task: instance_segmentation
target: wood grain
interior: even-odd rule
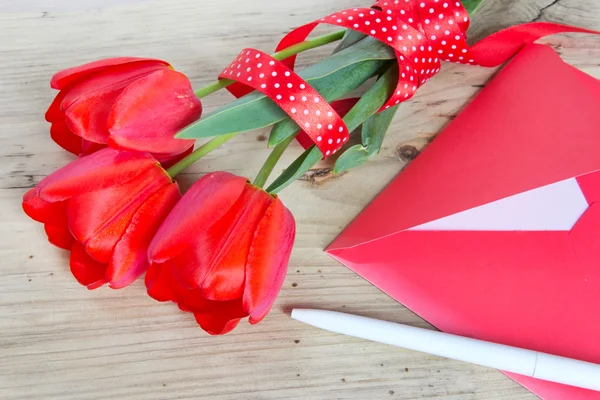
[[[41,226],[28,219],[20,210],[21,195],[41,179],[73,158],[51,142],[43,113],[55,93],[47,87],[49,78],[56,70],[103,57],[122,55],[150,56],[165,59],[190,76],[196,88],[211,81],[242,47],[252,46],[269,51],[285,31],[335,10],[361,4],[355,0],[202,1],[196,0],[165,1],[57,0],[41,5],[37,1],[4,0],[0,6],[0,177],[0,256],[0,399],[256,399],[531,399],[535,397],[499,372],[323,332],[295,323],[282,310],[291,306],[312,306],[357,313],[425,327],[426,323],[326,255],[321,251],[360,211],[488,81],[496,70],[449,64],[400,109],[377,160],[337,178],[325,173],[310,175],[284,191],[281,196],[297,218],[298,236],[284,288],[271,315],[261,324],[252,328],[245,323],[225,337],[209,337],[197,328],[192,318],[168,304],[160,304],[147,297],[140,281],[120,292],[104,288],[90,293],[75,283],[68,270],[67,254],[48,245]],[[477,39],[504,26],[533,20],[552,20],[600,30],[600,4],[594,0],[488,0],[475,18],[471,36]],[[247,133],[219,149],[180,177],[184,188],[207,171],[224,170],[253,177],[267,155],[264,131]],[[571,64],[600,78],[600,39],[584,35],[558,35],[546,40]],[[204,101],[207,111],[230,100],[226,93],[219,93]],[[320,49],[301,56],[301,65],[313,62],[331,49]],[[276,168],[280,170],[301,152],[296,145]]]

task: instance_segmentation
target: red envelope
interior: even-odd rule
[[[332,256],[402,303],[442,331],[588,361],[600,364],[600,171],[600,82],[563,62],[550,47],[531,44],[517,55],[481,92],[465,109],[347,228],[326,250]],[[513,379],[544,399],[600,399],[600,393],[511,374]]]

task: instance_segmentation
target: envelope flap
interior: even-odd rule
[[[600,82],[567,64],[549,47],[541,45],[530,45],[520,52],[438,136],[355,220],[330,246],[327,251],[351,247],[399,232],[424,223],[548,184],[600,170],[600,136],[597,131],[600,124]]]

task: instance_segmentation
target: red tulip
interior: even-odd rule
[[[60,91],[46,113],[46,120],[52,123],[51,134],[52,139],[67,150],[78,155],[87,155],[107,145],[122,150],[133,150],[152,153],[155,158],[164,165],[171,164],[191,151],[194,141],[174,139],[174,133],[201,117],[202,107],[199,99],[195,96],[187,76],[173,70],[169,64],[160,60],[126,57],[101,60],[61,71],[54,75],[51,81],[51,87]]]
[[[193,312],[199,325],[210,334],[224,334],[233,329],[241,318],[249,317],[250,323],[255,324],[262,320],[270,309],[283,283],[295,235],[295,223],[293,217],[279,199],[252,185],[244,178],[224,172],[216,172],[204,176],[193,185],[165,220],[156,234],[149,247],[150,266],[146,275],[146,285],[150,296],[159,301],[175,301],[183,311]]]
[[[57,246],[71,251],[70,260],[71,271],[77,280],[91,290],[109,282],[111,288],[121,288],[136,280],[148,267],[147,253],[148,245],[159,226],[181,196],[178,187],[149,153],[122,151],[106,148],[91,155],[77,159],[42,180],[39,184],[24,195],[23,208],[28,215],[35,220],[43,223],[50,242]]]

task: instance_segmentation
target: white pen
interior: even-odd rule
[[[333,332],[435,355],[549,381],[593,390],[600,391],[600,365],[525,349],[419,328],[355,315],[325,310],[303,309],[293,309],[291,314],[292,318],[310,325]]]

